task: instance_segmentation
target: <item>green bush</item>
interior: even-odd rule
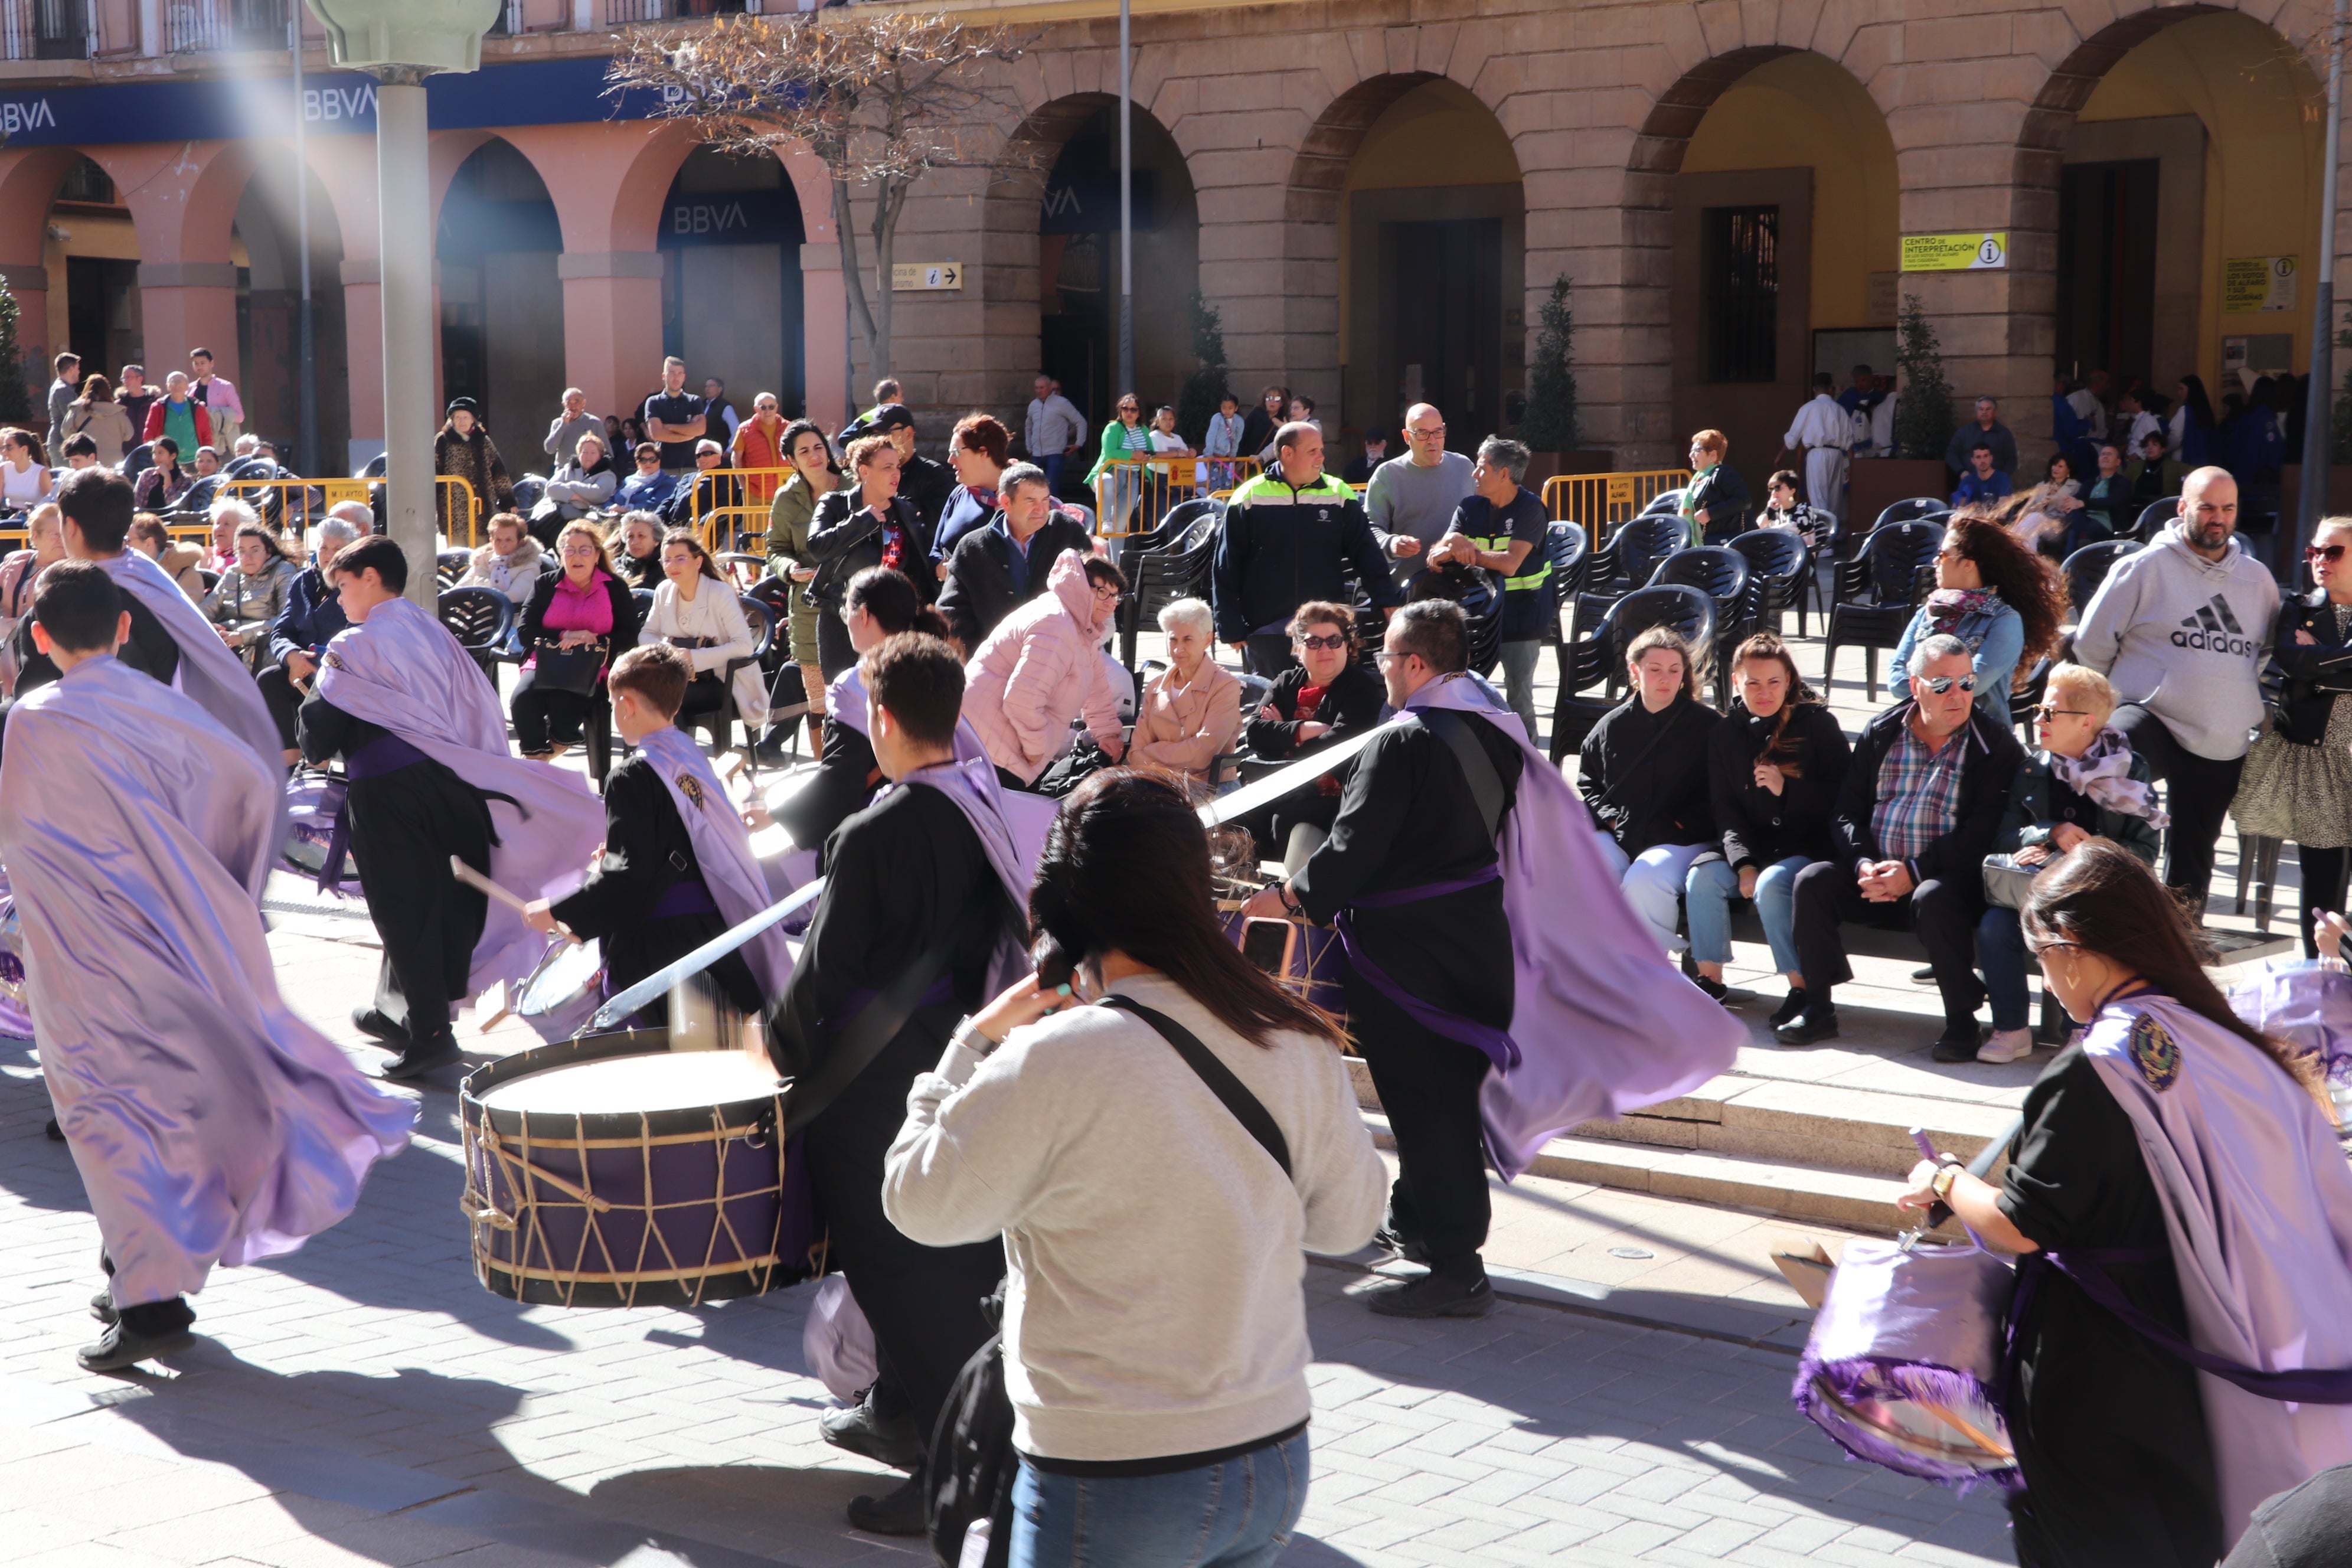
[[[0,281],[0,423],[28,424],[34,416],[33,398],[26,378],[18,340],[19,307],[4,281]]]
[[[1193,353],[1201,365],[1184,380],[1177,403],[1178,430],[1184,442],[1195,451],[1202,449],[1211,418],[1219,411],[1219,404],[1228,390],[1228,374],[1220,314],[1198,289],[1189,298]]]
[[[1906,294],[1898,320],[1897,367],[1900,373],[1897,405],[1894,423],[1894,442],[1900,457],[1942,459],[1955,428],[1952,389],[1944,374],[1937,335],[1927,319],[1919,296]]]
[[[1558,276],[1539,312],[1538,328],[1528,369],[1527,403],[1517,437],[1532,450],[1557,453],[1578,447],[1576,382],[1572,369],[1572,319],[1569,298],[1569,281],[1563,273]]]

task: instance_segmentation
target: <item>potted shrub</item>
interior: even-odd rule
[[[1951,480],[1942,458],[1954,429],[1952,391],[1942,366],[1939,343],[1917,295],[1906,294],[1898,320],[1898,401],[1894,420],[1895,457],[1856,459],[1853,465],[1848,501],[1850,530],[1867,530],[1885,506],[1914,496],[1948,496]]]
[[[1582,449],[1578,447],[1576,384],[1572,365],[1572,323],[1568,279],[1559,274],[1539,312],[1538,330],[1528,368],[1528,388],[1518,420],[1517,438],[1530,448],[1531,459],[1524,485],[1540,495],[1544,480],[1559,474],[1610,472],[1613,454],[1606,449]]]

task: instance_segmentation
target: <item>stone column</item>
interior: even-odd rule
[[[355,471],[385,448],[381,269],[375,258],[345,258],[340,265],[347,349],[347,375],[350,403],[350,448],[345,456],[344,471]]]
[[[661,256],[657,250],[567,252],[558,257],[558,274],[563,284],[566,378],[586,393],[591,409],[628,417],[644,391],[658,382],[662,356]]]
[[[236,383],[244,374],[238,360],[236,320],[236,268],[231,260],[208,261],[142,262],[139,268],[145,349],[151,382],[159,387],[172,370],[185,370],[187,353],[200,345],[213,350],[217,373]]]
[[[849,333],[848,310],[837,242],[829,239],[799,247],[799,265],[802,270],[803,330],[803,381],[807,415],[828,433],[845,426],[855,411],[845,400],[848,395],[845,363]]]

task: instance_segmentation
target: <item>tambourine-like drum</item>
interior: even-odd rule
[[[281,853],[288,868],[316,879],[322,875],[331,843],[335,825],[342,810],[347,792],[346,781],[309,772],[298,772],[287,784],[288,830]],[[334,890],[354,897],[360,893],[355,862],[347,847],[337,877],[328,884]]]
[[[514,1010],[535,1033],[550,1043],[569,1039],[586,1026],[604,996],[604,973],[599,942],[578,942],[559,937],[527,977],[516,987]]]
[[[1281,986],[1333,1016],[1344,1029],[1349,1014],[1346,984],[1349,966],[1336,930],[1296,920],[1244,917],[1242,902],[1220,900],[1218,915],[1229,936],[1255,964],[1274,977]]]
[[[0,1035],[29,1039],[33,1033],[26,989],[22,922],[4,876],[0,876]]]
[[[467,1179],[465,1198],[477,1277],[495,1294],[529,1303],[570,1306],[691,1306],[786,1287],[809,1274],[811,1250],[820,1246],[803,1172],[786,1169],[779,1131],[782,1089],[771,1070],[742,1053],[668,1051],[667,1030],[637,1030],[587,1037],[509,1056],[467,1077],[459,1103]]]

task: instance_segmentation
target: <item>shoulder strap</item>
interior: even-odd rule
[[[1230,1068],[1188,1029],[1171,1017],[1123,995],[1114,994],[1105,997],[1101,1005],[1129,1011],[1160,1034],[1280,1167],[1287,1179],[1293,1174],[1286,1141],[1272,1115]]]
[[[1446,744],[1462,769],[1491,842],[1498,835],[1504,808],[1504,791],[1499,773],[1485,748],[1466,730],[1471,721],[1449,710],[1417,710],[1419,721]],[[1664,738],[1663,733],[1652,741],[1652,746]]]

